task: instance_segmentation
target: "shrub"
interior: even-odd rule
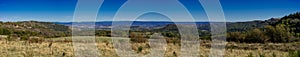
[[[245,37],[245,35],[240,32],[230,32],[232,33],[228,33],[227,36],[227,40],[229,41],[242,42],[244,41]]]
[[[267,57],[263,54],[260,54],[259,52],[259,57]]]
[[[31,43],[40,43],[44,41],[44,39],[40,38],[32,38],[28,40],[30,44]]]
[[[270,38],[266,36],[264,32],[259,29],[255,29],[251,30],[247,31],[247,32],[245,40],[247,42],[253,43],[252,42],[258,43],[256,42],[263,43],[264,43],[268,41],[269,39]]]
[[[142,52],[143,48],[144,47],[140,46],[138,48],[138,53],[141,52]]]
[[[289,31],[289,29],[285,28],[285,25],[278,25],[274,27],[272,26],[266,26],[264,29],[266,33],[266,35],[267,35],[271,38],[270,41],[273,42],[290,42],[292,37],[292,35]]]
[[[172,37],[179,38],[180,37],[178,33],[174,32],[163,32],[162,35],[168,37]]]
[[[0,28],[0,35],[7,35],[11,34],[11,31],[7,29],[3,28]]]
[[[147,40],[147,38],[144,38],[144,35],[134,33],[133,31],[131,34],[130,32],[130,37],[132,42],[139,43],[145,43]]]
[[[271,42],[278,43],[291,42],[298,41],[300,40],[296,38],[292,35],[295,34],[295,33],[290,32],[290,29],[285,27],[287,26],[282,24],[281,25],[271,26],[265,26],[264,28],[260,29],[256,28],[242,32],[229,32],[227,35],[227,40],[230,41],[240,42],[255,43],[260,43]]]
[[[110,31],[100,30],[96,30],[96,32],[95,32],[97,36],[105,36],[110,37],[111,36],[111,32]]]
[[[273,57],[277,57],[275,53],[273,51],[272,55]]]
[[[299,57],[300,55],[300,51],[288,51],[289,57]]]
[[[22,37],[21,35],[20,40],[29,40],[30,37],[25,35],[23,36]]]
[[[173,56],[177,56],[176,52],[174,50],[173,55]]]
[[[270,38],[264,34],[266,33],[259,29],[251,29],[253,30],[249,30],[245,32],[231,32],[227,34],[227,40],[230,41],[240,42],[255,43],[263,43],[268,42]]]
[[[10,35],[6,38],[4,39],[8,41],[13,41],[17,39],[16,35]]]
[[[246,57],[254,57],[252,53],[251,53]]]

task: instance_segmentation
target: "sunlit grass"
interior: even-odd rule
[[[40,43],[29,43],[25,41],[9,41],[1,40],[0,43],[0,57],[75,57],[73,49],[72,42],[69,42],[73,39],[70,37],[63,37],[61,38],[57,38],[45,39],[45,41]],[[272,57],[272,56],[283,57],[290,56],[288,55],[292,52],[285,51],[280,49],[296,48],[299,52],[298,46],[299,48],[299,44],[300,43],[297,42],[293,43],[281,43],[273,44],[275,43],[263,44],[258,44],[234,43],[228,43],[227,46],[224,57],[246,57],[251,55],[252,56],[257,57],[261,56]],[[110,37],[96,37],[97,46],[100,51],[101,56],[110,57],[118,57],[114,48],[111,41]],[[167,50],[165,54],[165,57],[175,57],[180,56],[180,43],[168,43]],[[143,55],[149,54],[150,48],[147,43],[132,43],[132,49],[137,53]],[[209,43],[209,42],[204,43],[204,42],[201,43],[200,52],[201,50],[200,55],[204,57],[208,57],[210,52]],[[258,48],[256,49],[255,49],[249,48],[253,47]],[[294,54],[298,54],[296,50]],[[267,48],[263,47],[268,47],[268,50]],[[250,47],[246,48],[244,47]],[[281,47],[276,47],[279,46]]]

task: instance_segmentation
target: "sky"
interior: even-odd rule
[[[73,17],[77,1],[78,0],[0,0],[0,21],[26,21],[33,20],[37,21],[56,22],[71,22],[73,19]],[[255,20],[265,20],[271,18],[277,18],[282,17],[289,14],[297,12],[300,12],[300,0],[220,0],[221,5],[223,9],[227,23],[228,22],[248,21]],[[100,9],[98,14],[97,21],[111,21],[114,16],[118,10],[127,0],[104,0],[104,1]],[[196,20],[197,21],[201,22],[202,21],[208,21],[208,19],[204,9],[202,7],[198,0],[179,0],[187,9]],[[159,14],[154,13],[156,14],[150,14],[142,15],[141,18],[146,18],[144,19],[138,19],[141,21],[165,21],[168,19],[164,16]],[[173,9],[172,11],[177,12],[175,7],[174,11]],[[169,2],[162,2],[167,4]],[[176,15],[180,16],[180,13]]]

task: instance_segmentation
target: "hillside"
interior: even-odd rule
[[[258,23],[262,23],[257,25],[260,25],[260,27],[253,27],[255,28],[249,27],[245,27],[249,29],[245,31],[233,32],[228,32],[228,36],[227,37],[229,41],[242,42],[258,42],[262,43],[267,42],[277,42],[275,43],[282,42],[292,42],[299,41],[300,39],[300,19],[299,21],[300,16],[300,12],[298,12],[296,13],[285,16],[281,18],[271,18],[271,19],[259,22],[255,22]],[[229,25],[228,27],[230,27]]]
[[[60,25],[48,22],[44,22],[30,21],[24,21],[22,22],[1,22],[0,25],[0,35],[8,35],[12,37],[33,37],[31,36],[39,37],[43,37],[47,38],[58,37],[66,36],[70,35],[71,30],[70,30],[68,26]]]
[[[236,42],[236,38],[241,38],[242,40],[246,40],[243,38],[260,38],[258,39],[264,38],[268,38],[264,41],[271,41],[276,42],[281,39],[282,40],[286,38],[299,38],[300,36],[300,12],[299,12],[285,16],[281,18],[271,18],[267,20],[259,20],[243,22],[227,22],[227,30],[229,35],[228,36],[229,40],[232,40],[229,38],[234,38]],[[58,37],[70,36],[71,35],[71,31],[69,27],[72,25],[72,22],[65,23],[53,22],[54,23],[47,22],[27,21],[23,21],[25,22],[0,22],[0,35],[8,35],[16,37],[25,37],[23,36],[29,37],[33,36],[49,38]],[[165,36],[172,37],[179,37],[178,30],[176,26],[173,22],[150,22],[152,21],[147,22],[143,22],[135,21],[132,25],[131,29],[134,33],[134,31],[143,33],[144,32],[156,32],[161,33]],[[109,36],[110,32],[111,24],[113,22],[96,22],[96,30],[97,28],[96,34],[99,36]],[[209,38],[210,35],[209,30],[210,32],[210,27],[209,22],[196,22],[197,26],[201,35],[198,36]],[[262,33],[262,37],[249,37],[252,35],[258,33]],[[281,42],[293,41],[297,41],[292,39],[291,39],[289,40],[285,40]],[[178,23],[181,24],[192,24],[189,22],[181,22],[183,23]],[[279,39],[273,39],[271,38],[281,38]],[[86,25],[82,24],[84,25],[82,26],[88,26]],[[239,35],[234,35],[237,34]],[[254,39],[249,39],[252,40]],[[263,40],[258,40],[261,41]]]
[[[228,32],[244,31],[246,31],[250,29],[258,28],[262,28],[268,25],[270,25],[274,26],[282,24],[287,25],[293,29],[298,33],[300,29],[299,26],[300,28],[300,12],[292,14],[291,14],[287,16],[285,16],[281,18],[273,18],[266,20],[257,20],[253,21],[241,22],[227,22],[227,28]],[[177,30],[177,28],[175,24],[169,24],[164,27],[157,30],[164,31],[170,31]],[[211,29],[208,27],[210,27],[209,23],[205,24],[201,24],[197,23],[198,29],[201,30],[207,30]]]
[[[299,37],[300,35],[300,12],[296,12],[298,13],[291,14],[282,18],[279,20],[277,20],[279,21],[274,24],[270,24],[274,26],[279,25],[284,25],[289,28],[290,32],[292,32],[296,34],[294,35]]]
[[[299,12],[285,16],[281,18],[271,18],[267,20],[259,20],[243,22],[227,22],[227,39],[228,41],[241,42],[253,42],[257,43],[257,42],[261,43],[268,42],[290,42],[299,41],[300,39],[300,12]],[[164,33],[162,34],[166,36],[170,35],[174,35],[169,37],[172,37],[179,36],[178,31],[178,30],[175,24],[169,24],[162,28],[151,30],[154,31]],[[200,35],[198,35],[202,38],[210,38],[210,32],[209,34],[210,29],[210,25],[208,24],[197,24]]]

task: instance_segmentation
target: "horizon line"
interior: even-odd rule
[[[84,22],[193,22],[191,21],[81,21]],[[43,21],[31,20],[27,20],[25,21],[0,21],[1,22],[22,22],[31,21],[44,22],[51,22],[55,23],[56,22],[61,23],[65,23],[74,22],[72,21]],[[247,20],[245,21],[224,21],[227,22],[245,22],[258,21],[266,21],[264,20]],[[221,21],[194,21],[197,22],[223,22]]]

